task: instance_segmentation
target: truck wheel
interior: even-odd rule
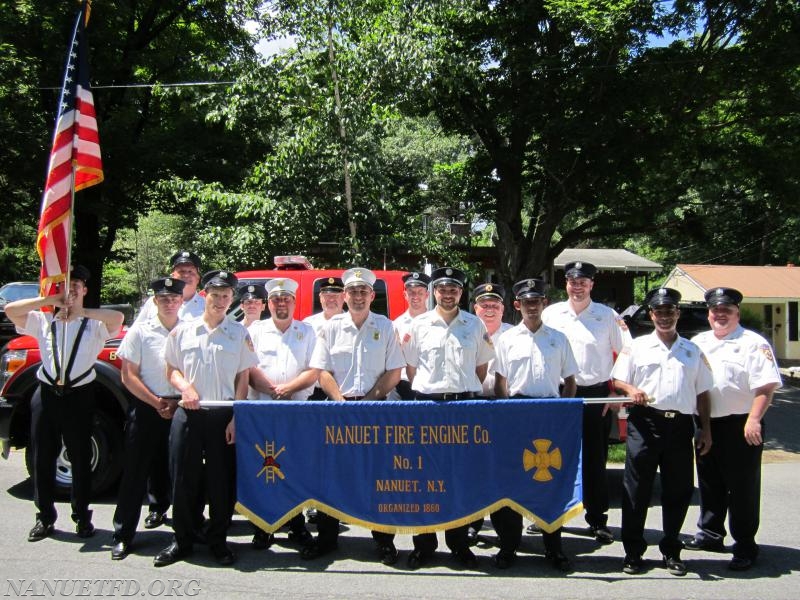
[[[95,497],[111,488],[117,481],[121,472],[123,463],[123,432],[121,426],[105,412],[99,411],[95,412],[91,442],[92,492]],[[62,497],[69,497],[72,483],[72,469],[66,449],[63,445],[57,459],[56,472],[56,493]],[[29,475],[33,476],[33,452],[30,445],[26,448],[25,457],[26,465]]]

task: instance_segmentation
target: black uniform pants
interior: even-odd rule
[[[316,523],[318,534],[317,543],[322,547],[327,548],[336,546],[338,542],[340,520],[318,510]],[[372,531],[372,537],[379,546],[388,546],[393,544],[395,535],[391,533],[387,533],[376,531]]]
[[[95,404],[94,385],[90,384],[67,390],[60,396],[49,384],[40,384],[31,399],[31,443],[33,451],[33,468],[34,500],[38,511],[37,518],[47,525],[56,521],[55,492],[57,459],[62,449],[62,439],[70,460],[72,471],[71,509],[74,522],[91,519],[91,513],[88,509],[91,492],[91,436]]]
[[[447,546],[453,553],[468,548],[467,533],[469,525],[463,525],[445,531],[445,541]],[[432,554],[438,548],[438,540],[435,533],[416,534],[412,538],[414,549],[420,551],[424,554]]]
[[[162,501],[154,508],[151,500],[150,509],[165,513],[169,506],[169,485],[168,446],[171,421],[161,418],[154,407],[138,399],[134,399],[131,403],[125,428],[125,458],[123,474],[117,497],[117,504],[113,518],[114,540],[129,542],[133,539],[141,513],[142,502],[149,481],[157,484]]]
[[[603,415],[604,404],[585,404],[583,408],[582,435],[582,475],[583,503],[586,511],[585,520],[592,527],[603,527],[607,525],[607,514],[609,507],[609,497],[606,467],[608,452],[608,441],[613,418],[611,411]],[[606,382],[597,385],[589,386],[578,386],[576,396],[582,398],[596,398],[607,397],[610,391]]]
[[[705,456],[696,456],[700,496],[699,538],[711,541],[720,541],[726,536],[725,521],[728,514],[730,518],[730,533],[734,540],[734,556],[751,559],[755,559],[759,551],[755,540],[760,518],[760,490],[762,445],[750,446],[744,438],[744,428],[748,415],[741,414],[711,419],[712,448]],[[762,437],[765,435],[762,422]]]
[[[627,453],[624,476],[624,491],[622,501],[622,539],[626,554],[632,556],[642,556],[647,546],[644,536],[645,521],[651,498],[656,471],[660,472],[662,492],[661,496],[663,536],[659,544],[662,554],[673,557],[679,556],[682,546],[679,537],[693,492],[693,445],[694,423],[691,416],[678,413],[668,413],[648,407],[636,405],[629,410],[627,430]]]
[[[196,525],[197,499],[205,493],[209,507],[209,521],[207,531],[208,544],[212,547],[225,542],[235,503],[236,467],[235,446],[226,444],[225,430],[233,415],[233,408],[222,408],[187,410],[179,407],[172,420],[169,444],[170,466],[173,485],[173,527],[176,541],[181,548],[192,548]]]
[[[498,536],[500,552],[505,553],[513,553],[517,551],[521,543],[522,538],[523,522],[522,515],[508,507],[504,507],[490,514],[491,524]],[[552,533],[541,532],[546,554],[556,554],[562,552],[562,544],[561,540],[562,528],[560,527]]]

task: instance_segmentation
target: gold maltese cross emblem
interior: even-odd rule
[[[556,448],[550,451],[552,440],[542,439],[533,440],[534,452],[526,448],[523,453],[523,465],[526,472],[530,471],[534,468],[533,480],[541,482],[546,482],[552,480],[553,476],[550,471],[551,468],[560,470],[562,465],[562,458],[560,450]]]

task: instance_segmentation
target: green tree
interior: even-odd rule
[[[487,2],[477,0],[418,3],[392,13],[396,28],[405,34],[399,45],[421,68],[409,70],[398,49],[394,55],[402,68],[393,75],[409,93],[407,105],[423,113],[433,110],[446,128],[479,141],[478,150],[469,161],[483,172],[490,201],[482,204],[483,213],[495,223],[501,278],[508,282],[543,271],[563,248],[609,237],[674,228],[691,215],[688,192],[702,179],[708,162],[709,139],[721,125],[714,115],[725,101],[743,93],[742,78],[761,92],[748,100],[748,110],[756,108],[758,95],[772,102],[786,90],[783,77],[775,77],[767,47],[796,48],[798,4],[789,2],[652,3],[635,0],[587,3],[563,0]],[[682,36],[667,47],[653,47],[653,36]],[[728,166],[714,165],[717,174]],[[742,171],[744,157],[734,167]]]
[[[91,73],[97,110],[105,175],[104,183],[80,193],[76,201],[75,259],[99,273],[120,228],[132,226],[139,214],[159,205],[162,199],[152,193],[152,183],[173,176],[196,177],[235,186],[256,156],[263,153],[265,142],[247,122],[227,122],[217,107],[236,100],[225,96],[226,83],[256,64],[255,41],[246,29],[246,20],[257,13],[258,0],[180,0],[175,2],[114,0],[94,3],[89,29]],[[0,99],[3,115],[12,115],[18,121],[6,132],[15,143],[9,157],[0,164],[0,182],[14,200],[14,220],[36,225],[66,47],[77,4],[42,0],[0,0],[4,17],[0,25],[0,36],[9,52],[0,54]],[[23,240],[27,231],[9,233],[12,244],[33,244],[34,239]],[[170,87],[170,83],[197,82],[191,86]],[[183,206],[160,206],[169,211],[181,211]]]

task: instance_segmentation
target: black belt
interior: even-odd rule
[[[712,423],[724,422],[729,421],[739,421],[746,420],[750,417],[748,413],[741,414],[733,414],[717,417],[713,417],[710,419]]]
[[[691,417],[691,415],[687,415],[675,410],[663,410],[648,406],[634,405],[627,409],[632,412],[644,412],[654,416],[656,416],[667,419],[674,419],[678,417]]]
[[[428,393],[416,392],[416,399],[421,400],[457,400],[474,399],[476,396],[475,392],[445,393],[434,394]]]
[[[348,397],[342,397],[347,401],[357,401],[362,400],[366,397],[364,396],[350,396]]]
[[[608,381],[604,381],[596,384],[585,386],[581,385],[577,385],[577,391],[584,390],[609,390]]]

